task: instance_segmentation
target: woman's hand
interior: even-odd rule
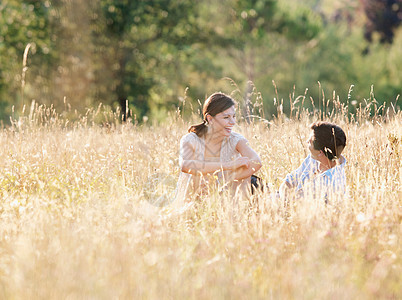
[[[236,171],[235,179],[240,180],[248,178],[253,174],[258,171],[261,167],[261,160],[258,155],[248,144],[247,140],[243,139],[237,143],[236,149],[242,156],[242,158],[248,158],[248,164],[243,166]]]

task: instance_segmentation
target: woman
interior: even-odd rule
[[[188,200],[192,196],[199,196],[206,193],[211,186],[215,184],[222,186],[226,186],[233,192],[239,189],[245,191],[249,189],[250,185],[250,177],[261,168],[261,161],[258,155],[248,144],[247,140],[240,134],[233,132],[233,128],[235,124],[235,103],[232,98],[222,93],[213,93],[205,102],[203,108],[203,122],[197,125],[192,125],[188,130],[189,133],[182,137],[180,144],[180,157],[179,161],[181,170],[178,184],[176,192],[176,201],[182,202]]]

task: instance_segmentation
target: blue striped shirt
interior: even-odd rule
[[[346,160],[342,155],[339,164],[321,173],[318,171],[319,162],[308,155],[301,165],[295,170],[285,176],[285,181],[289,183],[292,187],[296,189],[296,193],[300,196],[306,195],[307,192],[315,196],[326,198],[334,193],[338,195],[343,195],[346,191],[346,179],[345,170]]]

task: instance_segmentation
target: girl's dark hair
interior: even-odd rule
[[[208,114],[213,117],[222,112],[235,105],[235,101],[227,95],[223,93],[218,92],[213,94],[208,97],[204,103],[203,108],[203,122],[199,124],[193,125],[189,127],[188,132],[192,132],[196,133],[199,137],[203,136],[207,131],[207,116]]]
[[[334,124],[327,122],[315,122],[309,127],[314,131],[313,141],[313,145],[316,150],[322,150],[324,154],[328,159],[333,160],[339,157],[343,150],[346,145],[346,136],[343,130],[338,126]]]

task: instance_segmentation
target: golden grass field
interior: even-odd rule
[[[190,123],[175,112],[162,124],[121,124],[117,113],[95,109],[72,121],[65,114],[34,104],[0,132],[0,194],[0,299],[379,299],[402,299],[402,113],[369,116],[363,109],[350,120],[341,109],[320,118],[338,123],[345,131],[349,141],[343,155],[347,158],[348,199],[338,205],[327,205],[308,199],[293,203],[287,208],[270,197],[286,174],[302,162],[308,151],[304,142],[310,133],[308,125],[319,118],[318,114],[300,110],[290,118],[280,116],[268,121],[256,119],[252,124],[240,121],[235,130],[244,135],[261,157],[264,165],[258,173],[271,186],[271,191],[257,198],[258,207],[243,204],[235,217],[215,193],[186,211],[166,206],[160,207],[150,204],[161,188],[173,190],[178,176],[179,141]]]

